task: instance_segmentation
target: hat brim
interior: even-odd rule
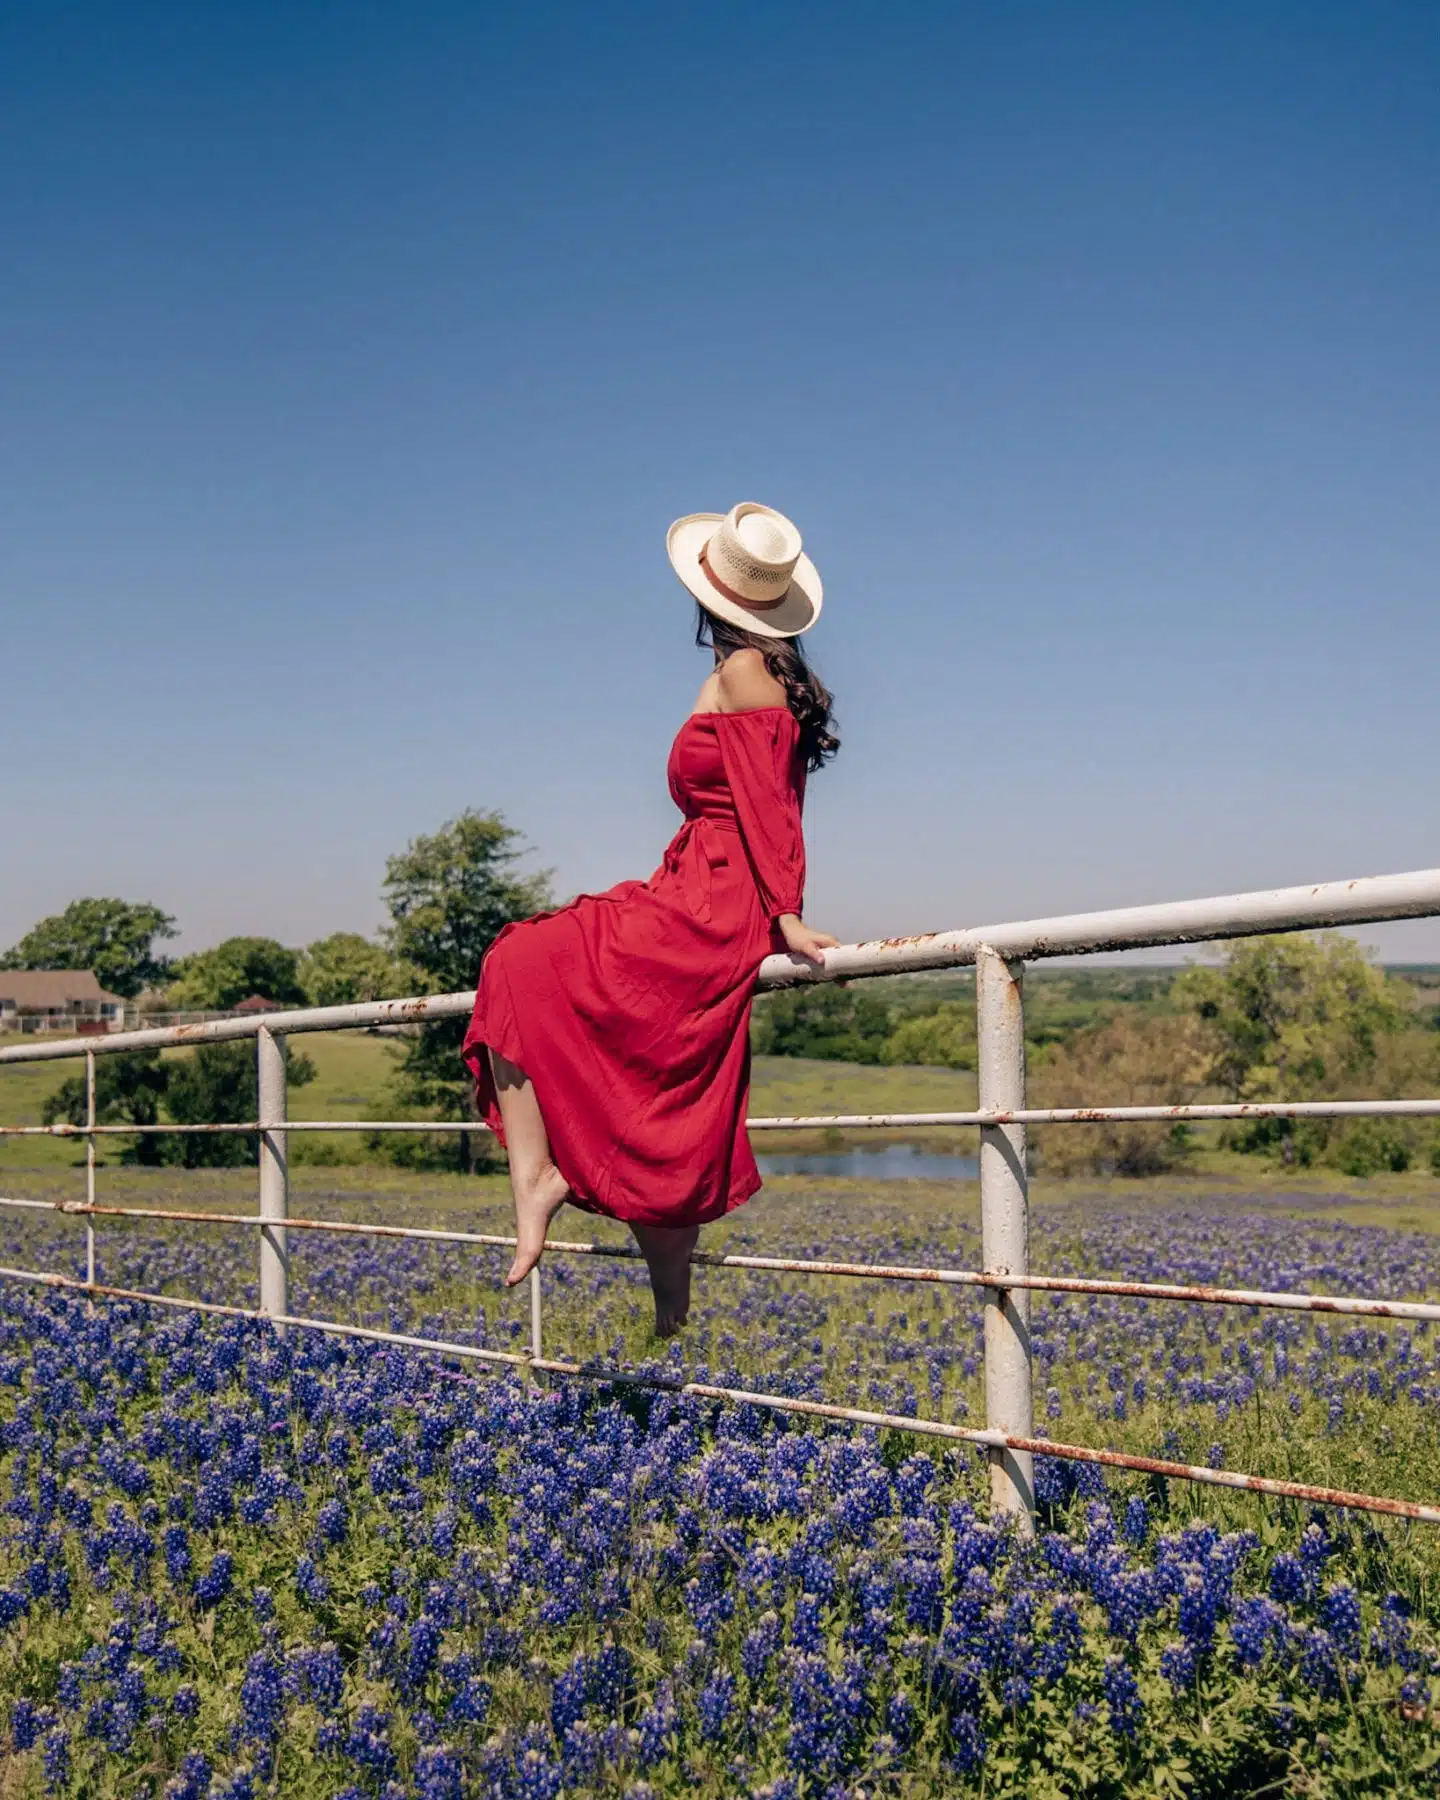
[[[725,514],[699,513],[676,520],[667,533],[667,552],[677,575],[704,609],[743,630],[770,637],[794,637],[808,631],[821,614],[824,590],[813,562],[802,552],[797,562],[786,597],[777,605],[754,610],[729,599],[714,587],[700,561],[701,552]]]

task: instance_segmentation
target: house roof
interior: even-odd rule
[[[124,1004],[122,997],[102,989],[94,972],[89,970],[0,970],[0,1001],[11,1001],[17,1009],[39,1009],[68,1006],[74,1002]]]
[[[236,1014],[251,1014],[284,1010],[279,1004],[262,995],[253,994],[230,1010]]]

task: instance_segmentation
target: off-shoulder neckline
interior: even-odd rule
[[[686,723],[696,719],[722,717],[741,717],[761,713],[780,712],[788,715],[790,711],[789,706],[779,705],[740,709],[735,712],[724,712],[717,710],[696,711],[686,716]]]

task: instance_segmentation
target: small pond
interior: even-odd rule
[[[882,1180],[923,1178],[928,1179],[974,1180],[978,1178],[978,1157],[955,1153],[935,1152],[902,1143],[873,1148],[859,1147],[833,1151],[757,1154],[757,1162],[762,1176],[790,1174],[856,1177]]]

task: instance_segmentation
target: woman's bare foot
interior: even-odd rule
[[[517,1245],[515,1257],[505,1279],[505,1286],[513,1287],[525,1278],[539,1261],[543,1252],[549,1223],[569,1193],[568,1183],[553,1163],[548,1163],[534,1176],[518,1179],[512,1170],[512,1191],[515,1205]]]
[[[690,1256],[698,1239],[698,1227],[663,1228],[631,1223],[631,1228],[647,1264],[655,1303],[656,1335],[664,1339],[673,1335],[687,1322],[690,1298],[691,1276]]]

